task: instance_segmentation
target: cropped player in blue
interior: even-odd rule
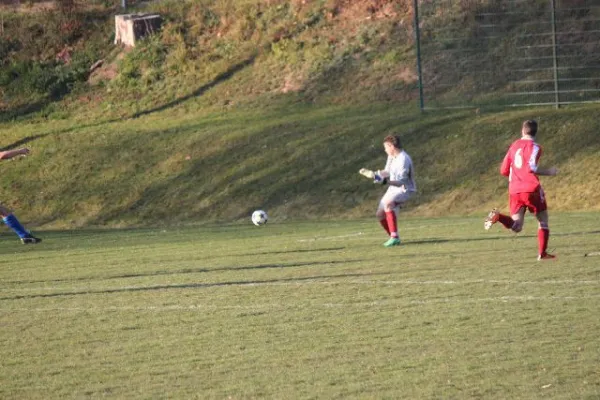
[[[18,235],[23,244],[35,244],[41,242],[40,238],[35,237],[23,227],[15,215],[7,208],[4,205],[0,204],[0,216],[3,222]],[[29,149],[26,148],[16,149],[17,150],[0,151],[0,160],[5,160],[20,156],[24,156],[29,153]]]

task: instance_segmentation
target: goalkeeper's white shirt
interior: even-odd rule
[[[416,186],[414,178],[414,170],[411,157],[403,150],[396,156],[388,156],[385,169],[389,174],[389,180],[400,182],[403,186],[398,187],[390,185],[389,190],[405,193],[406,192],[416,192]]]

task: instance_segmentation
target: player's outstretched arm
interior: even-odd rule
[[[558,170],[556,167],[553,167],[545,169],[538,168],[535,173],[536,175],[543,176],[555,176],[558,174]]]
[[[23,156],[29,154],[29,149],[27,148],[23,148],[19,149],[11,150],[0,152],[0,160],[3,160],[13,158],[19,156]]]

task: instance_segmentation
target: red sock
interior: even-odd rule
[[[538,229],[538,245],[539,253],[540,255],[545,254],[547,249],[549,238],[549,229],[547,228],[542,228]]]
[[[379,221],[381,225],[388,235],[390,234],[390,232],[387,221],[385,218],[380,220]]]
[[[393,237],[397,238],[398,237],[397,228],[397,224],[396,215],[394,211],[390,211],[388,213],[386,210],[386,217],[387,223],[389,230],[390,236]]]
[[[500,222],[505,228],[510,229],[511,229],[514,223],[514,221],[510,216],[502,214],[499,214],[499,217],[498,222]]]

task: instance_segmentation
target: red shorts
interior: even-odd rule
[[[543,190],[540,186],[536,191],[532,192],[526,192],[509,194],[509,204],[511,216],[512,215],[518,214],[521,208],[526,207],[529,212],[536,214],[543,211],[547,210],[547,204]]]

